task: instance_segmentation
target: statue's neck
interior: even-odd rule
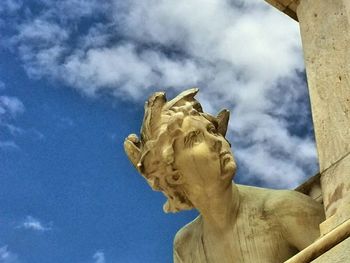
[[[229,186],[225,191],[218,192],[211,196],[197,208],[201,214],[203,219],[203,223],[204,231],[215,232],[226,230],[228,227],[232,227],[235,223],[237,218],[240,202],[240,195],[237,187],[233,182],[230,188]]]

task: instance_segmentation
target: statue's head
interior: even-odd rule
[[[124,147],[129,159],[154,190],[162,191],[168,199],[163,208],[165,212],[175,212],[193,208],[193,203],[190,199],[190,191],[199,191],[206,185],[227,185],[231,183],[236,167],[228,142],[225,138],[230,113],[224,109],[215,117],[203,112],[201,105],[194,97],[199,89],[189,89],[168,102],[163,92],[154,93],[145,104],[145,113],[142,126],[140,140],[135,134],[131,134],[125,139]]]

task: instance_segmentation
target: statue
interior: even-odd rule
[[[140,140],[134,133],[127,137],[124,145],[126,153],[133,164],[154,190],[161,191],[168,198],[163,208],[165,212],[174,212],[195,208],[201,213],[196,219],[185,226],[176,234],[174,241],[174,262],[223,263],[241,262],[262,263],[281,263],[309,245],[319,236],[319,225],[324,219],[323,206],[307,196],[295,191],[266,189],[235,184],[232,180],[236,170],[236,164],[228,142],[225,138],[230,113],[224,109],[215,117],[203,112],[200,104],[194,97],[199,89],[189,89],[168,102],[163,92],[154,93],[145,104],[145,111]]]

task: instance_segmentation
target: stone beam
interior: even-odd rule
[[[299,4],[300,0],[264,0],[267,2],[278,9],[286,14],[295,20],[298,21],[297,12],[297,7]]]

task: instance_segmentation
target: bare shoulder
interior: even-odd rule
[[[192,243],[195,237],[198,233],[201,221],[201,216],[198,216],[198,217],[180,229],[175,236],[174,241],[174,250],[176,250],[180,252],[186,247],[188,247],[189,243]]]
[[[283,214],[292,214],[306,212],[312,214],[318,215],[323,213],[323,206],[308,196],[299,192],[292,190],[278,190],[256,187],[241,185],[237,185],[240,192],[244,200],[255,204],[255,206],[261,207],[264,211],[270,214],[282,215]]]
[[[312,243],[320,235],[319,230],[319,225],[324,219],[324,213],[323,206],[308,196],[296,191],[290,190],[277,190],[246,186],[239,185],[239,190],[242,196],[243,201],[248,202],[255,205],[255,207],[260,207],[261,211],[264,215],[264,218],[268,218],[269,222],[273,222],[276,227],[277,225],[283,237],[288,241],[290,245],[300,250]]]
[[[308,214],[309,216],[316,215],[323,215],[323,206],[308,196],[299,192],[291,190],[271,190],[266,198],[265,207],[267,210],[275,213],[278,215],[284,215],[291,214],[298,215],[302,214],[304,215]]]
[[[320,235],[319,230],[319,225],[324,219],[324,215],[323,206],[308,196],[296,191],[288,190],[274,190],[269,197],[265,204],[265,209],[271,214],[272,214],[282,228],[281,228],[285,237],[289,242],[292,245],[298,249],[301,250],[311,244]]]

